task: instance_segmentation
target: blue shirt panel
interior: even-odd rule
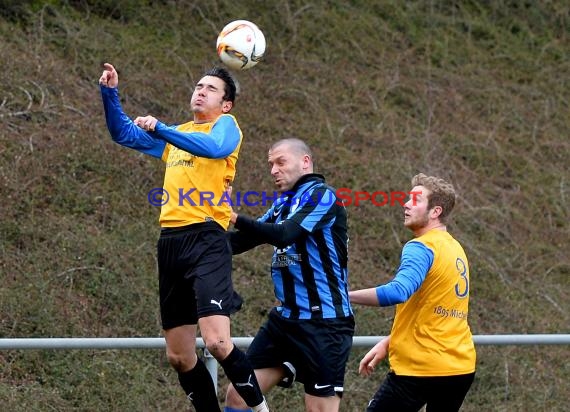
[[[434,260],[434,252],[422,243],[412,240],[405,245],[402,251],[401,262],[394,278],[389,283],[376,287],[376,292],[378,300],[380,306],[390,306],[405,302],[419,289],[432,265]]]

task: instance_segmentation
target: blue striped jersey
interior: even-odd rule
[[[316,174],[307,174],[298,181],[292,191],[281,194],[259,221],[278,224],[286,220],[291,220],[301,226],[306,233],[292,244],[282,248],[274,247],[271,270],[275,291],[275,295],[282,304],[277,309],[283,317],[293,319],[324,319],[348,317],[353,315],[348,296],[348,250],[347,213],[342,201],[338,199],[334,189],[326,184],[323,176]]]

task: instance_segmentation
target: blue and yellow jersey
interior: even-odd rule
[[[390,336],[389,357],[390,367],[397,375],[414,376],[445,376],[465,374],[475,372],[476,354],[468,319],[469,289],[469,267],[466,255],[462,247],[447,231],[434,229],[408,242],[403,248],[400,266],[394,279],[387,284],[377,288],[377,294],[381,307],[396,304],[396,312]]]
[[[212,122],[196,124],[192,121],[178,126],[168,126],[158,121],[154,132],[148,132],[136,126],[121,108],[117,89],[100,86],[108,129],[114,141],[122,145],[161,159],[166,163],[163,203],[159,220],[162,227],[178,227],[200,222],[215,221],[227,230],[231,209],[224,192],[235,176],[237,159],[242,139],[242,133],[235,117],[229,114],[223,114]]]
[[[229,184],[234,180],[240,143],[236,147],[230,155],[224,158],[213,159],[194,155],[171,144],[166,145],[162,158],[166,163],[166,168],[164,182],[164,189],[169,195],[169,201],[162,206],[160,221],[162,227],[174,227],[213,220],[219,223],[224,229],[229,226],[230,210],[229,203],[224,201],[223,195]],[[177,126],[176,131],[193,134],[198,133],[209,134],[216,123],[195,124],[190,122]],[[226,114],[222,116],[234,123],[239,132],[241,141],[241,132],[233,115]]]

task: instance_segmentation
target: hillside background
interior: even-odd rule
[[[474,334],[570,333],[570,111],[569,4],[564,1],[377,1],[223,0],[191,1],[78,0],[58,1],[2,0],[0,7],[0,337],[160,337],[155,256],[159,210],[148,204],[147,191],[162,185],[163,163],[112,143],[105,126],[98,84],[103,62],[112,62],[119,71],[123,107],[132,116],[151,114],[170,124],[190,119],[189,102],[193,86],[205,70],[218,62],[214,47],[218,31],[232,19],[254,20],[265,33],[268,45],[265,60],[250,71],[235,73],[242,89],[234,111],[245,134],[233,190],[273,190],[265,155],[270,144],[281,137],[299,136],[315,150],[317,168],[333,186],[370,191],[409,190],[411,177],[418,172],[443,176],[454,184],[460,197],[449,230],[463,243],[471,263],[470,323]],[[190,409],[162,350],[0,351],[0,409],[8,411],[182,411]],[[564,411],[570,398],[569,346],[478,346],[478,374],[463,411]],[[351,287],[362,288],[388,281],[397,267],[401,248],[411,235],[403,227],[400,207],[349,206]],[[253,336],[274,302],[268,270],[271,248],[265,246],[235,258],[234,282],[247,303],[233,319],[233,336]],[[388,368],[385,363],[370,380],[357,376],[357,365],[366,348],[354,348],[347,372],[342,411],[362,411]],[[388,335],[393,315],[392,309],[356,307],[357,335]],[[291,391],[277,389],[268,396],[273,411],[303,411],[301,384]],[[258,216],[262,208],[241,208],[241,212]],[[228,381],[220,374],[220,399]]]

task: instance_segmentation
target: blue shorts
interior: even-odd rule
[[[342,396],[343,390],[345,370],[351,349],[354,332],[354,317],[330,319],[291,319],[283,318],[274,308],[270,313],[267,321],[259,330],[247,352],[247,356],[255,370],[256,369],[279,367],[285,362],[291,363],[296,369],[298,381],[304,383],[305,393],[319,397]]]
[[[234,291],[231,277],[232,267],[232,253],[225,231],[216,222],[205,222],[178,228],[162,229],[158,244],[158,262],[161,324],[165,330],[184,325],[196,325],[198,318],[213,315],[224,315],[228,316],[241,308],[242,298]]]

